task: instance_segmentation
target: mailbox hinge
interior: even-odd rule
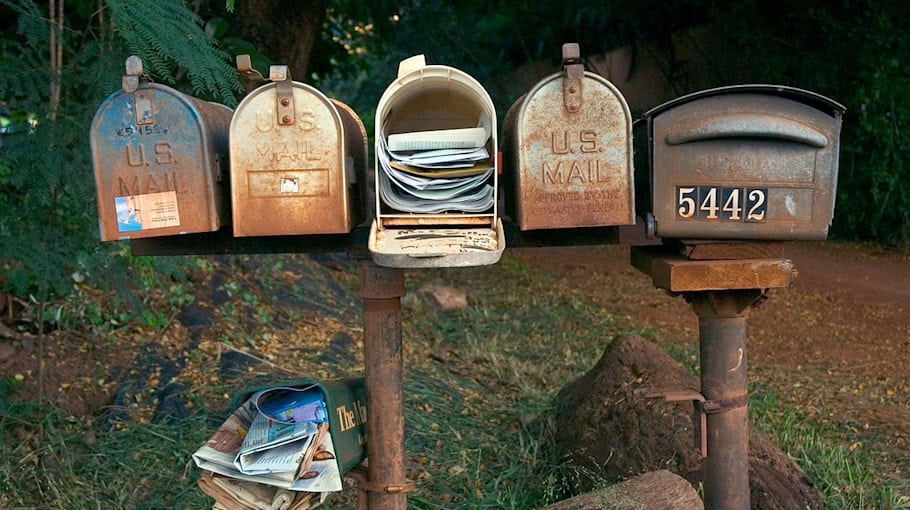
[[[294,92],[288,66],[284,65],[274,65],[270,67],[270,75],[269,79],[276,84],[276,108],[278,125],[282,126],[295,124],[295,119]]]
[[[564,106],[567,112],[571,114],[577,113],[581,111],[583,105],[582,92],[582,83],[584,76],[584,67],[580,60],[580,49],[578,43],[565,43],[562,48],[562,59],[564,72],[563,91]]]
[[[721,400],[707,401],[703,395],[697,391],[690,389],[661,389],[641,388],[635,390],[634,393],[648,398],[664,398],[667,402],[688,401],[693,401],[693,419],[695,442],[695,447],[700,450],[702,457],[707,457],[707,415],[725,412],[748,405],[748,392],[731,398]]]

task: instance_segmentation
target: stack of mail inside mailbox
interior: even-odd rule
[[[449,212],[478,213],[484,212],[493,208],[494,192],[492,182],[494,167],[486,146],[491,134],[484,127],[380,135],[380,197],[387,206],[402,212],[432,214]]]

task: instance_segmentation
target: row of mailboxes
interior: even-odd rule
[[[142,78],[142,64],[136,56],[128,58],[122,89],[111,95],[96,112],[90,133],[98,197],[101,240],[135,239],[215,231],[230,224],[236,237],[257,236],[347,233],[365,218],[367,138],[364,126],[352,109],[307,85],[290,80],[286,66],[272,66],[269,82],[250,93],[234,111],[221,105],[203,101]],[[248,68],[248,59],[238,59],[240,66]]]
[[[500,164],[496,111],[486,90],[470,75],[448,66],[427,65],[421,56],[404,61],[377,105],[373,189],[366,189],[367,132],[355,112],[312,87],[290,80],[285,66],[273,66],[269,82],[250,93],[234,111],[141,79],[141,63],[131,56],[122,88],[102,104],[92,125],[92,141],[102,239],[109,240],[212,231],[231,223],[235,237],[347,233],[374,209],[369,248],[378,264],[401,267],[454,266],[496,263],[505,247],[499,200],[521,231],[629,225],[643,218],[653,236],[665,238],[729,240],[825,239],[833,214],[842,106],[820,95],[788,87],[757,85],[725,87],[687,95],[650,110],[633,127],[627,103],[613,84],[583,68],[577,45],[563,47],[564,70],[542,80],[510,108],[505,119]]]

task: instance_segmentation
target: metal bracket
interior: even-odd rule
[[[694,427],[695,447],[700,450],[702,458],[707,457],[707,415],[726,412],[748,405],[748,392],[728,399],[708,401],[701,393],[691,389],[664,389],[641,388],[634,390],[634,394],[648,398],[664,398],[667,402],[692,401],[693,405],[692,419]]]
[[[143,65],[141,59],[135,55],[130,55],[125,62],[125,73],[122,78],[122,89],[128,93],[133,93],[138,89],[143,73]]]
[[[584,67],[580,59],[580,49],[578,43],[565,43],[562,48],[562,60],[564,72],[563,91],[564,107],[568,113],[573,114],[580,112],[583,105],[582,90],[582,84],[584,76]]]
[[[134,104],[134,116],[137,125],[152,125],[155,123],[151,98],[153,93],[148,89],[139,90],[140,85],[148,81],[148,79],[144,74],[143,64],[140,58],[135,55],[127,57],[125,64],[125,73],[122,77],[122,88],[126,93],[133,94]]]
[[[237,70],[252,80],[265,82],[266,80],[259,72],[252,67],[250,55],[245,54],[235,56],[235,62]]]
[[[362,466],[357,466],[351,470],[345,475],[355,480],[359,491],[366,492],[373,492],[387,494],[402,494],[415,491],[416,487],[415,483],[411,481],[406,481],[405,483],[387,484],[381,484],[370,482],[368,478],[367,470]]]
[[[269,79],[276,84],[276,108],[278,124],[283,126],[288,125],[293,125],[295,122],[294,92],[288,66],[284,65],[274,65],[270,67],[270,74]]]

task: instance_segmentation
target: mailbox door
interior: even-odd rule
[[[833,214],[837,178],[840,113],[832,101],[825,111],[797,98],[778,95],[775,89],[769,93],[747,90],[737,94],[722,90],[666,109],[651,118],[652,185],[655,232],[659,237],[707,239],[825,240]]]
[[[221,160],[227,141],[227,129],[232,113],[227,107],[191,98],[162,85],[145,84],[132,93],[119,91],[111,95],[96,112],[91,129],[91,145],[98,197],[98,208],[102,240],[133,239],[212,231],[217,230],[225,218],[220,218],[222,209]]]
[[[347,233],[352,227],[348,189],[347,168],[349,164],[345,152],[345,129],[335,105],[318,90],[298,82],[279,82],[265,85],[252,92],[239,105],[231,125],[230,145],[232,202],[234,233],[237,237],[251,236]]]
[[[552,75],[539,83],[517,104],[518,112],[507,117],[509,144],[510,178],[514,184],[515,212],[519,228],[523,230],[624,225],[635,223],[633,188],[631,119],[627,104],[618,90],[606,80],[592,73],[585,72],[582,79],[574,80],[578,85],[566,82],[571,80],[562,73]]]

